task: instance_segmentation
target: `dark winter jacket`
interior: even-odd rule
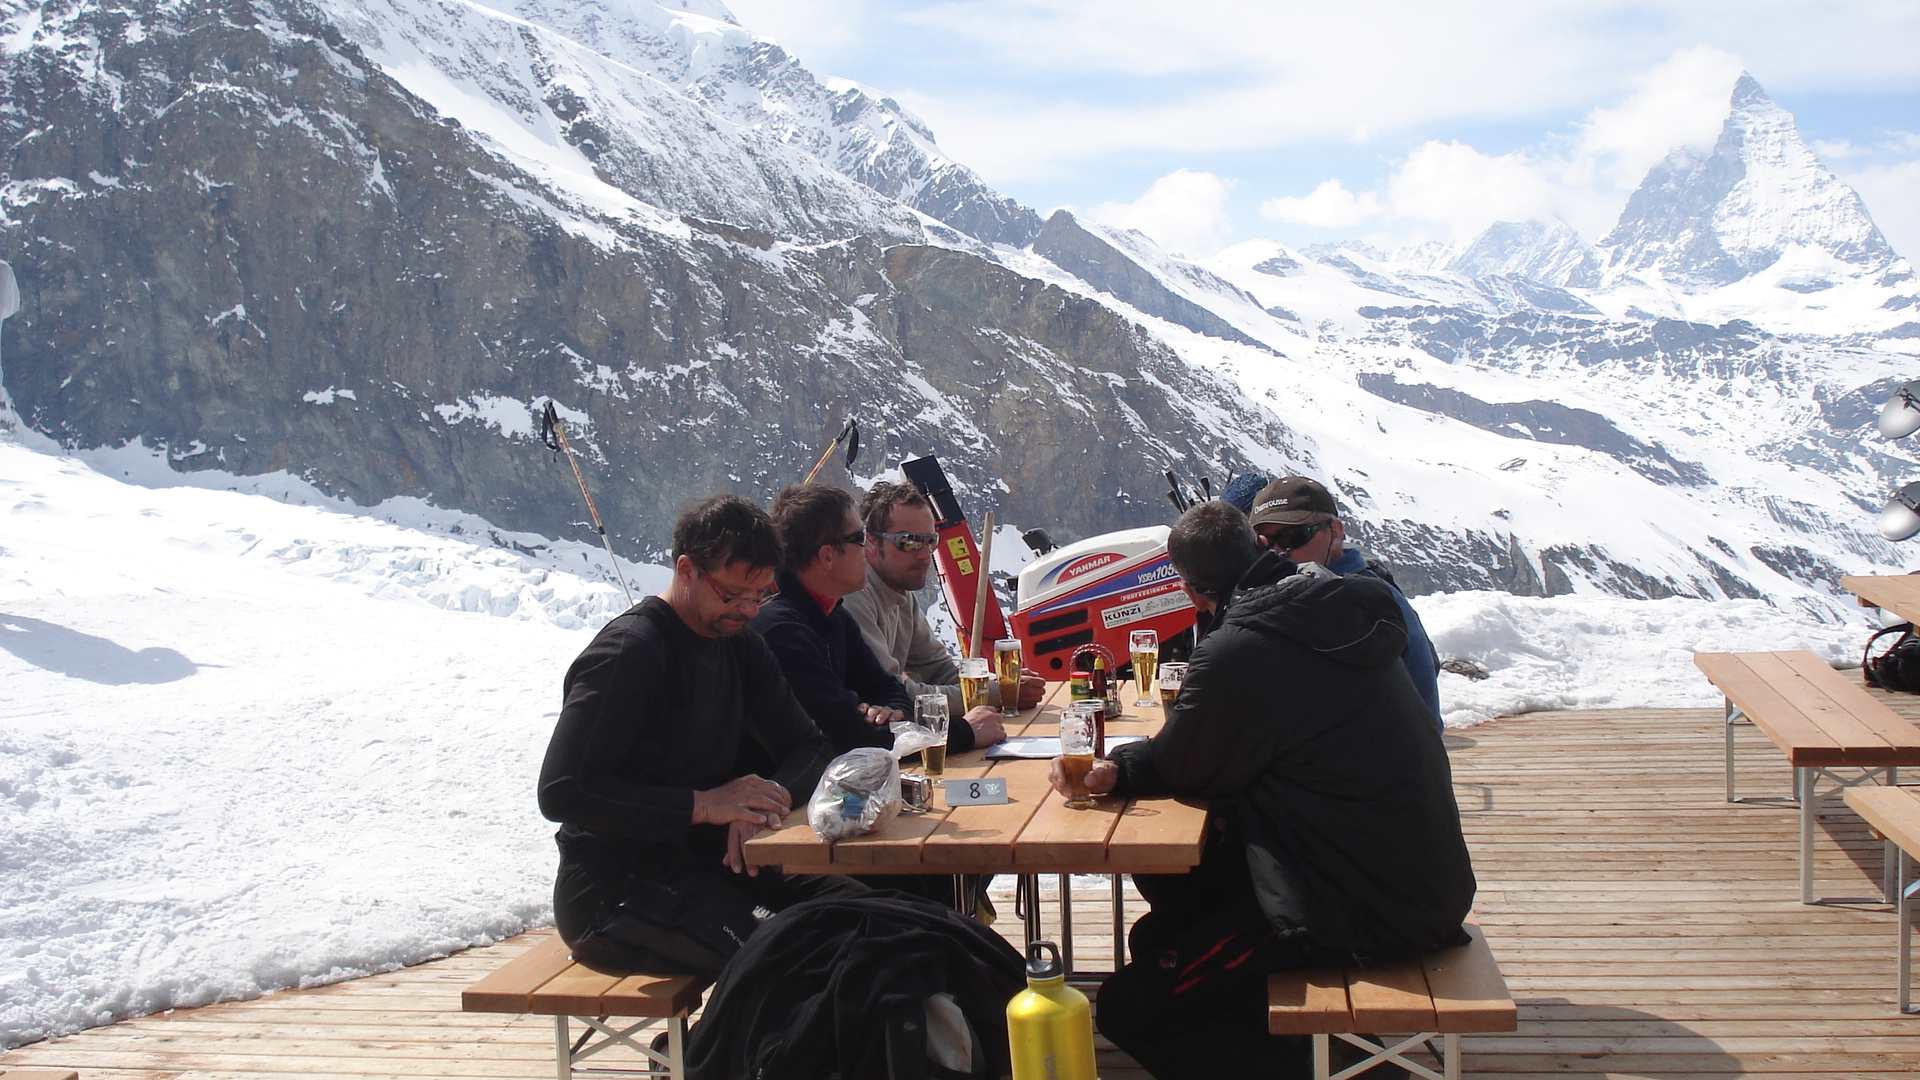
[[[1368,576],[1307,578],[1276,553],[1267,553],[1249,570],[1212,631],[1198,644],[1174,711],[1156,738],[1117,750],[1120,794],[1190,794],[1209,798],[1238,825],[1260,907],[1278,931],[1300,934],[1369,963],[1387,963],[1460,942],[1475,886],[1440,733],[1400,661],[1407,637],[1390,585]]]
[[[1341,575],[1364,574],[1381,579],[1390,586],[1406,627],[1408,640],[1401,659],[1422,699],[1431,711],[1436,725],[1443,724],[1438,691],[1438,659],[1436,650],[1418,615],[1385,568],[1376,562],[1369,560],[1357,548],[1346,548],[1328,568]]]
[[[857,623],[841,604],[826,614],[798,578],[784,572],[775,577],[780,593],[762,607],[751,623],[772,649],[793,692],[838,753],[862,746],[892,747],[892,735],[888,728],[867,723],[858,706],[863,703],[897,708],[911,718],[914,704],[901,680],[888,673],[873,654]],[[957,752],[972,749],[972,731],[964,722],[950,722],[949,747]]]

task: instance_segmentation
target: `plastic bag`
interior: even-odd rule
[[[829,763],[808,803],[808,822],[821,840],[830,841],[870,832],[896,817],[901,809],[900,772],[897,760],[888,749],[863,746],[841,754]]]

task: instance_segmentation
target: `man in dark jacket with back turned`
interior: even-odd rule
[[[562,855],[554,897],[556,928],[580,961],[604,970],[715,976],[759,924],[756,909],[776,911],[811,897],[866,890],[846,878],[792,876],[744,867],[741,844],[811,793],[831,754],[827,742],[795,699],[764,641],[747,627],[748,617],[764,600],[781,552],[772,522],[761,508],[740,496],[722,494],[686,510],[674,525],[673,576],[665,594],[648,598],[608,624],[568,670],[563,706],[541,770],[538,801],[544,815],[563,824],[556,837]]]
[[[1193,795],[1212,799],[1217,828],[1193,874],[1135,877],[1152,910],[1133,927],[1130,963],[1105,984],[1097,1008],[1101,1030],[1158,1078],[1306,1075],[1306,1047],[1266,1033],[1265,974],[1299,968],[1392,963],[1466,941],[1462,926],[1476,889],[1440,733],[1400,661],[1407,635],[1389,585],[1366,576],[1305,575],[1277,552],[1260,553],[1244,514],[1214,500],[1184,514],[1168,539],[1170,558],[1194,604],[1219,616],[1193,653],[1186,682],[1162,731],[1148,742],[1120,748],[1089,777],[1089,788],[1124,795]]]

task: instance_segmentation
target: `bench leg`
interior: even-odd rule
[[[609,1025],[606,1017],[596,1017],[555,1015],[556,1080],[574,1080],[577,1071],[605,1075],[658,1078],[680,1080],[684,1075],[686,1018],[682,1016],[665,1018],[667,1046],[664,1055],[636,1040],[633,1036],[656,1023],[654,1019],[643,1019],[622,1030]],[[580,1067],[581,1062],[605,1049],[623,1043],[641,1056],[646,1064],[638,1068]],[[579,1019],[586,1028],[576,1044],[570,1034],[570,1019]],[[592,1041],[596,1032],[602,1037],[596,1042]]]
[[[1363,1073],[1377,1065],[1390,1062],[1425,1080],[1460,1080],[1459,1037],[1456,1033],[1443,1035],[1443,1073],[1437,1072],[1420,1063],[1400,1056],[1406,1051],[1420,1048],[1439,1033],[1423,1032],[1412,1034],[1389,1046],[1385,1041],[1375,1042],[1361,1034],[1337,1033],[1340,1039],[1363,1050],[1368,1055],[1363,1060],[1336,1073],[1331,1073],[1330,1035],[1313,1034],[1313,1064],[1315,1080],[1347,1080]]]

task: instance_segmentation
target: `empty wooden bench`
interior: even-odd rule
[[[1898,924],[1896,941],[1897,1005],[1902,1014],[1914,1011],[1910,1003],[1911,969],[1911,921],[1915,895],[1920,893],[1920,883],[1913,881],[1913,859],[1920,858],[1920,790],[1896,787],[1848,788],[1844,799],[1884,840],[1896,856],[1890,861],[1895,869],[1888,879],[1890,898],[1895,902]]]
[[[1900,766],[1920,766],[1920,730],[1868,693],[1857,676],[1838,672],[1808,651],[1745,653],[1696,653],[1693,662],[1726,697],[1725,757],[1727,801],[1736,803],[1733,725],[1745,718],[1785,753],[1793,770],[1793,795],[1800,809],[1800,878],[1802,903],[1815,904],[1813,845],[1814,823],[1820,796],[1816,786],[1823,776],[1845,790],[1864,783],[1896,783]],[[1834,769],[1858,770],[1857,775],[1843,776]]]
[[[1517,1027],[1516,1007],[1479,926],[1468,923],[1472,943],[1416,960],[1379,968],[1326,969],[1275,974],[1269,977],[1269,1026],[1272,1034],[1312,1034],[1315,1080],[1330,1080],[1330,1036],[1336,1035],[1367,1052],[1365,1060],[1340,1072],[1339,1077],[1351,1076],[1388,1060],[1427,1080],[1458,1080],[1460,1074],[1459,1036],[1464,1033],[1511,1031]],[[1438,1035],[1443,1039],[1442,1074],[1401,1056]],[[1364,1037],[1382,1033],[1410,1033],[1390,1045]]]
[[[572,1080],[576,1070],[601,1075],[613,1074],[675,1078],[682,1077],[686,1018],[698,1006],[709,981],[691,976],[608,975],[573,962],[565,942],[552,933],[535,946],[478,981],[462,993],[463,1011],[545,1015],[554,1016],[557,1080]],[[581,1062],[615,1045],[624,1045],[640,1054],[644,1065],[624,1070],[602,1065],[582,1069]],[[633,1038],[642,1030],[663,1021],[667,1039],[664,1053]],[[570,1017],[586,1026],[576,1043],[570,1033]],[[623,1029],[608,1022],[613,1018],[639,1018],[639,1022]]]

